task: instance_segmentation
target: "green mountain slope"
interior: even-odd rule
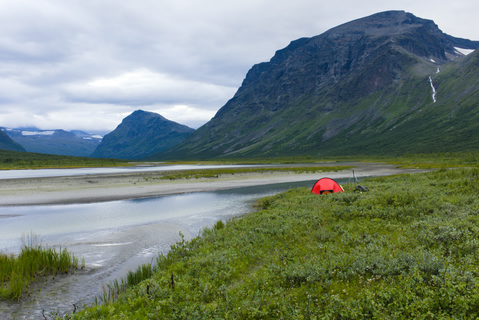
[[[0,150],[19,151],[25,152],[26,150],[20,145],[11,139],[4,131],[0,130]]]
[[[159,114],[137,110],[123,120],[121,124],[112,132],[106,135],[95,151],[93,152],[92,157],[105,158],[130,159],[137,159],[144,158],[170,148],[185,140],[194,130],[188,127],[166,119]]]
[[[278,51],[270,61],[253,66],[234,97],[221,108],[213,119],[195,132],[183,143],[165,152],[158,154],[156,158],[202,158],[225,157],[234,158],[303,155],[386,154],[398,154],[406,152],[438,152],[477,148],[471,135],[475,127],[473,116],[477,94],[474,79],[475,55],[464,57],[455,48],[474,49],[479,48],[479,42],[456,38],[446,35],[432,22],[402,11],[392,11],[377,14],[336,27],[319,36],[295,40],[286,48]],[[437,102],[433,103],[430,75],[437,94]],[[467,124],[459,125],[460,121],[468,119]]]

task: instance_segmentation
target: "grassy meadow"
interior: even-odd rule
[[[432,153],[410,153],[399,156],[383,155],[368,155],[338,156],[332,157],[326,156],[318,157],[308,156],[286,157],[258,158],[217,159],[206,161],[172,161],[167,163],[174,164],[266,164],[282,164],[286,165],[291,164],[325,164],[327,163],[339,166],[343,162],[382,162],[397,165],[404,168],[419,168],[424,169],[454,167],[466,167],[476,165],[479,161],[479,152],[471,151],[469,152],[454,152]]]
[[[155,175],[159,175],[158,179],[169,180],[188,179],[211,178],[216,178],[225,175],[245,174],[256,173],[292,173],[299,174],[306,173],[329,172],[336,172],[342,170],[347,170],[353,168],[353,166],[302,166],[298,167],[283,167],[273,168],[269,167],[253,168],[210,169],[180,170],[182,171],[166,171]],[[156,180],[156,177],[152,178]]]
[[[86,167],[126,166],[129,163],[127,161],[114,159],[105,159],[82,157],[64,156],[12,151],[0,150],[0,170],[17,169],[30,169],[53,168],[63,168]]]
[[[434,168],[467,167],[476,166],[479,161],[479,152],[457,152],[455,153],[429,153],[407,154],[400,156],[393,157],[383,156],[377,156],[361,157],[359,161],[384,162],[396,165],[403,168],[407,168],[430,169]],[[352,160],[356,157],[344,157],[343,159],[348,159]]]
[[[370,179],[360,182],[371,190],[363,193],[353,192],[355,185],[345,185],[345,193],[318,196],[313,194],[306,188],[298,188],[258,201],[258,210],[247,215],[224,222],[219,220],[213,228],[203,230],[200,236],[189,241],[182,241],[173,246],[167,256],[159,256],[155,266],[144,266],[136,272],[137,277],[129,286],[122,280],[121,285],[110,285],[99,305],[89,307],[66,317],[73,319],[342,319],[393,319],[397,318],[430,319],[474,318],[479,316],[479,169],[476,165],[469,168],[449,169],[443,168],[430,173],[401,175]]]
[[[402,156],[379,156],[363,155],[331,157],[316,157],[308,156],[286,157],[222,159],[194,161],[174,161],[164,162],[163,164],[206,164],[210,165],[233,164],[281,164],[285,165],[292,164],[310,164],[327,163],[341,165],[338,163],[356,161],[365,162],[383,162],[393,164],[404,167],[429,169],[454,166],[459,167],[474,165],[479,161],[479,152],[457,152],[453,153],[436,153],[414,154],[406,154]],[[148,165],[156,165],[159,163],[153,162],[130,162],[126,160],[96,158],[64,156],[0,150],[0,170],[13,169],[67,168],[80,167],[90,167],[123,166],[139,164]],[[294,170],[300,171],[300,168]]]

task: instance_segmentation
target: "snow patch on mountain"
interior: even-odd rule
[[[471,53],[475,51],[474,49],[465,49],[456,47],[454,48],[457,53],[465,56],[470,54]]]
[[[91,140],[96,139],[100,140],[104,138],[103,137],[99,135],[93,135],[91,136],[86,136],[82,137],[82,139],[87,140]]]
[[[42,135],[52,135],[56,132],[54,131],[22,131],[22,135],[25,136]]]

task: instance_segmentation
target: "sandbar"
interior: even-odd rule
[[[166,195],[213,191],[244,187],[281,183],[313,180],[328,177],[335,179],[342,178],[352,178],[352,170],[342,170],[344,171],[330,172],[304,173],[300,174],[291,172],[275,172],[222,175],[216,178],[208,178],[169,180],[158,179],[159,173],[152,172],[144,173],[110,174],[99,174],[95,175],[13,179],[0,180],[0,206],[50,205],[61,204],[89,203],[129,199],[150,198]],[[401,169],[394,165],[379,163],[364,163],[354,162],[340,165],[353,165],[356,177],[381,176],[424,171],[415,169]],[[312,166],[310,163],[304,166]]]

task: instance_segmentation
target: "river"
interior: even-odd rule
[[[197,169],[216,169],[220,168],[224,169],[231,168],[257,167],[262,165],[188,165],[170,165],[148,166],[136,166],[114,167],[104,167],[96,168],[98,167],[86,168],[74,168],[60,169],[56,168],[52,169],[33,169],[11,170],[0,170],[0,179],[12,179],[35,178],[52,177],[86,175],[109,174],[138,173],[147,172],[170,171],[192,170]]]

